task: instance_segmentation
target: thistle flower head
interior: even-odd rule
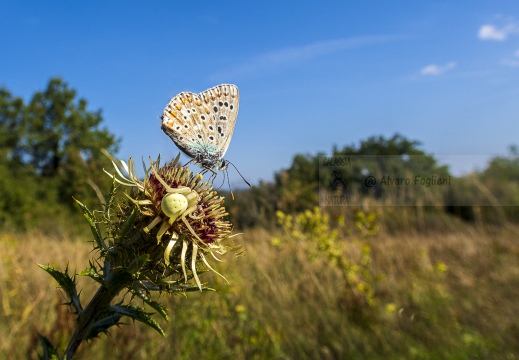
[[[206,258],[207,253],[216,258],[215,253],[222,254],[233,248],[224,243],[231,237],[232,225],[224,218],[227,214],[223,206],[224,198],[217,195],[210,183],[202,181],[202,175],[190,173],[189,168],[179,166],[178,157],[161,167],[158,160],[154,162],[150,160],[151,165],[147,170],[143,182],[137,178],[131,158],[127,164],[121,161],[121,166],[126,171],[126,176],[116,167],[118,175],[115,179],[119,183],[134,188],[127,195],[127,200],[119,207],[116,222],[106,222],[110,230],[114,249],[130,254],[144,254],[149,257],[141,272],[147,280],[164,290],[174,281],[178,286],[182,277],[186,283],[192,277],[201,291],[202,287],[196,267],[202,264],[219,275],[209,264]],[[133,217],[130,230],[128,230],[128,221]]]

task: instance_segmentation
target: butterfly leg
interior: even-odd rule
[[[206,168],[204,167],[203,173],[207,173],[209,170],[211,173],[211,174],[208,181],[212,184],[216,178],[217,177],[217,173],[212,169],[210,168]]]

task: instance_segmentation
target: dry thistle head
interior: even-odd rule
[[[110,249],[129,255],[116,261],[126,263],[137,255],[145,255],[148,259],[140,271],[139,279],[144,279],[154,288],[167,291],[173,283],[177,290],[182,278],[185,284],[192,277],[201,291],[202,285],[198,276],[197,266],[202,264],[219,275],[209,264],[205,255],[209,253],[216,259],[215,253],[222,254],[233,248],[223,244],[231,237],[232,225],[224,218],[227,214],[223,206],[224,198],[217,195],[209,182],[202,182],[202,175],[190,173],[189,168],[178,166],[178,157],[161,167],[158,160],[154,162],[150,160],[151,165],[146,171],[144,182],[136,177],[132,160],[127,164],[121,161],[122,166],[127,174],[125,177],[116,167],[119,176],[114,178],[119,183],[133,188],[116,210],[116,221],[106,221],[113,243]],[[129,264],[118,264],[125,267]]]

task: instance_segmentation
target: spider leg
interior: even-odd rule
[[[166,190],[169,193],[184,193],[192,191],[189,187],[185,186],[178,186],[177,188],[173,188],[168,185],[162,178],[154,168],[152,166],[152,171],[156,178]]]
[[[200,255],[205,265],[211,270],[217,274],[221,277],[228,283],[228,280],[222,275],[212,268],[209,264],[204,254],[201,251]]]
[[[203,243],[203,242],[193,229],[187,220],[186,217],[187,216],[194,212],[196,210],[196,206],[192,206],[192,207],[188,209],[182,214],[181,218],[184,223],[189,230],[196,239]]]
[[[163,235],[165,234],[167,230],[170,226],[168,222],[166,221],[165,223],[164,221],[158,232],[156,238],[157,236],[157,244],[159,244]]]
[[[191,265],[191,269],[196,282],[200,290],[201,292],[202,290],[202,288],[200,280],[196,271],[196,259],[198,251],[198,245],[194,243],[193,244],[192,258]]]
[[[160,216],[157,216],[154,220],[143,229],[145,233],[146,232],[147,233],[152,229],[159,223],[163,220],[162,219]]]
[[[184,239],[183,242],[183,246],[181,254],[181,265],[185,280],[185,284],[188,281],[187,274],[185,266],[186,253],[188,249],[188,243],[186,239]]]
[[[171,263],[170,262],[169,258],[172,250],[178,239],[178,234],[174,232],[172,235],[170,240],[168,244],[164,253],[164,257],[165,263],[167,266]]]

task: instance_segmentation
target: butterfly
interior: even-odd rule
[[[239,106],[239,92],[236,85],[228,84],[221,84],[197,94],[190,92],[182,92],[173,98],[165,108],[162,117],[162,130],[171,138],[178,148],[205,170],[216,174],[216,170],[226,171],[230,162],[223,158],[229,146],[236,122]],[[247,184],[251,185],[244,179]]]

